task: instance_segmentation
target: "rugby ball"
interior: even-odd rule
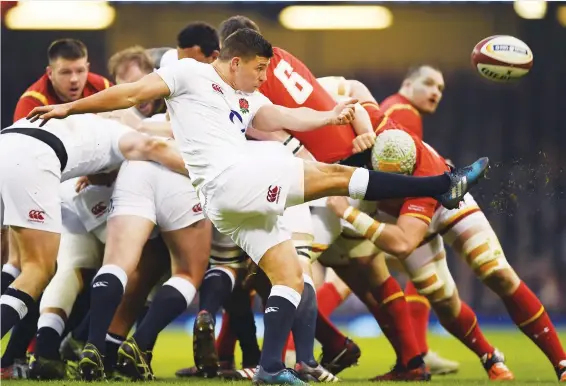
[[[471,55],[472,64],[482,76],[493,81],[506,82],[516,80],[525,76],[531,70],[533,63],[533,55],[531,49],[522,41],[512,36],[500,35],[496,35],[484,39],[475,46]]]

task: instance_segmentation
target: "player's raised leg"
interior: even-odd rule
[[[326,196],[349,196],[353,198],[375,201],[393,198],[416,197],[436,197],[446,208],[456,208],[469,188],[481,179],[489,165],[488,158],[482,158],[469,166],[459,169],[455,169],[442,175],[431,177],[415,177],[372,171],[362,168],[354,168],[337,165],[330,165],[309,161],[304,161],[305,181],[305,200],[309,201]]]

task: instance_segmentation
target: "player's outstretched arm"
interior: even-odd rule
[[[354,106],[357,100],[349,100],[338,104],[332,111],[316,111],[306,107],[296,108],[286,108],[281,106],[268,104],[259,108],[253,120],[252,125],[256,130],[271,132],[280,130],[309,131],[328,125],[340,125],[350,123],[354,118]]]
[[[162,98],[166,97],[170,95],[170,91],[164,80],[157,73],[152,73],[145,76],[137,82],[123,84],[114,86],[88,97],[71,102],[59,105],[40,106],[33,109],[26,117],[33,122],[39,119],[43,120],[42,125],[50,119],[54,118],[61,119],[73,114],[92,113],[97,113],[128,108],[146,101]]]
[[[385,252],[393,255],[400,259],[404,259],[417,247],[424,237],[428,228],[428,224],[421,220],[408,215],[401,215],[396,224],[389,224],[381,223],[375,220],[368,215],[349,205],[348,200],[344,197],[328,197],[327,204],[337,215],[352,224],[357,231],[372,242],[380,249]]]

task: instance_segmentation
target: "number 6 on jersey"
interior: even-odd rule
[[[281,60],[275,68],[273,73],[275,76],[283,85],[293,99],[298,105],[302,105],[306,101],[313,91],[313,86],[292,68],[290,64],[284,60]]]

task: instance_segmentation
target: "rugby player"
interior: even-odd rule
[[[479,357],[491,380],[513,380],[513,375],[504,364],[503,355],[487,342],[477,324],[477,318],[471,309],[460,300],[446,263],[441,238],[429,239],[425,237],[438,203],[432,198],[411,198],[400,201],[379,201],[379,222],[339,198],[329,200],[329,205],[337,215],[352,224],[353,228],[383,251],[396,257],[401,263],[413,282],[432,304],[442,325]],[[411,135],[403,127],[383,128],[378,134],[370,163],[374,169],[417,175],[429,175],[448,168],[442,158],[430,147]],[[371,267],[378,272],[375,280],[368,279],[370,292],[383,309],[390,303],[405,302],[403,294],[397,283],[392,284],[385,264],[371,264],[365,268],[359,260],[353,267],[354,271],[342,276],[351,287],[363,292],[363,271]],[[416,344],[409,347],[406,342],[397,342],[402,335],[412,331],[407,312],[405,318],[394,323],[382,323],[384,332],[391,342],[398,354],[410,350],[419,353]],[[392,371],[373,380],[419,380],[424,368],[417,368],[401,355]],[[353,245],[348,249],[348,253],[358,253],[363,246]],[[399,321],[408,328],[404,331],[398,327]],[[389,311],[390,318],[398,316]],[[377,320],[385,319],[377,313]],[[336,273],[345,273],[343,268]],[[377,290],[371,287],[377,284]]]
[[[207,267],[210,250],[211,223],[203,218],[202,209],[190,180],[158,165],[147,162],[125,162],[121,167],[112,198],[112,207],[108,225],[109,236],[105,251],[104,264],[93,282],[91,293],[92,312],[108,317],[91,320],[88,342],[84,347],[79,364],[80,375],[84,380],[103,379],[105,367],[102,359],[106,354],[104,338],[126,287],[126,282],[116,283],[104,279],[109,271],[119,278],[128,278],[135,270],[138,265],[144,245],[157,225],[166,244],[171,252],[173,276],[158,290],[141,324],[131,338],[122,343],[118,351],[118,371],[133,379],[153,379],[153,374],[149,365],[150,353],[159,332],[190,305]],[[141,71],[132,66],[132,58],[144,58],[145,50],[134,47],[115,54],[110,61],[111,67],[122,70],[116,80],[118,84],[136,81],[151,72],[146,63],[145,69]],[[180,36],[198,46],[214,46],[214,36],[218,47],[218,37],[210,34],[210,27],[202,23],[192,23],[181,32]],[[198,55],[193,51],[197,59],[210,63],[215,58]],[[98,281],[109,283],[105,286],[97,286]],[[142,362],[144,366],[136,365],[135,361]],[[134,363],[129,363],[129,358],[135,358]]]
[[[276,140],[285,144],[295,155],[304,159],[316,159],[323,162],[332,162],[351,155],[353,151],[362,151],[372,146],[374,135],[369,118],[361,106],[357,106],[356,117],[352,125],[343,126],[329,125],[311,132],[297,133],[282,131],[253,137],[262,140]],[[267,79],[258,90],[272,102],[289,108],[308,107],[317,110],[328,110],[337,104],[330,95],[320,86],[311,72],[302,62],[281,48],[274,47],[274,56],[267,68]],[[307,281],[312,282],[312,277],[309,254],[312,240],[311,231],[307,231],[305,227],[296,227],[297,223],[307,223],[303,214],[286,211],[284,220],[293,231],[292,237],[304,272],[308,277]],[[219,30],[221,42],[239,29],[248,28],[260,32],[258,26],[251,20],[243,16],[234,16],[221,23]],[[218,350],[223,352],[224,364],[232,357],[235,340],[224,342],[224,338],[231,334],[221,334],[217,342]],[[244,371],[222,371],[221,376],[238,378],[252,375],[255,369],[244,365]],[[242,254],[235,245],[231,246],[224,243],[221,250],[224,255],[230,254],[232,258],[237,258]],[[177,372],[179,376],[195,374],[190,368]],[[230,314],[226,313],[223,318],[223,328],[230,323]],[[242,344],[254,346],[255,336]],[[234,320],[233,324],[248,332],[239,321]],[[215,287],[216,291],[211,291],[210,296],[218,296],[219,292]],[[249,307],[249,302],[242,298],[243,303],[242,307]],[[215,245],[213,237],[213,256],[217,256]],[[211,281],[220,281],[221,277],[211,277]],[[329,382],[333,377],[325,376]],[[295,136],[301,137],[302,143]]]
[[[41,119],[43,124],[53,118],[64,118],[68,115],[128,108],[147,100],[165,98],[171,118],[173,131],[206,214],[220,232],[227,234],[260,266],[273,284],[264,315],[265,337],[259,369],[254,378],[255,383],[282,383],[303,384],[294,373],[285,368],[281,360],[281,353],[291,328],[298,342],[302,336],[311,336],[314,326],[306,324],[301,312],[310,313],[310,304],[299,305],[304,285],[302,271],[293,245],[279,218],[285,208],[330,195],[344,195],[373,201],[399,197],[437,197],[446,207],[456,207],[469,188],[480,179],[487,167],[487,159],[480,159],[470,167],[427,178],[411,177],[306,161],[290,156],[282,145],[275,143],[246,141],[244,132],[257,130],[269,132],[283,130],[308,131],[330,124],[346,124],[352,120],[353,105],[345,101],[330,111],[316,111],[306,108],[290,109],[272,104],[256,90],[265,81],[268,63],[274,52],[271,46],[259,33],[247,28],[233,33],[225,40],[218,60],[211,65],[199,63],[191,59],[183,59],[133,83],[116,86],[85,99],[61,105],[38,107],[27,116],[33,121]],[[306,366],[319,366],[313,358]]]
[[[438,232],[447,244],[454,248],[455,252],[465,260],[484,283],[501,298],[512,320],[541,350],[547,357],[555,369],[559,379],[566,380],[566,355],[549,317],[539,299],[519,277],[506,260],[496,235],[485,215],[472,197],[468,195],[465,206],[459,209],[445,212],[442,217],[442,222]],[[399,122],[422,140],[422,115],[434,113],[442,96],[444,85],[442,74],[438,69],[427,65],[412,67],[408,72],[398,93],[386,98],[381,105],[386,115]],[[409,302],[415,328],[421,346],[427,349],[426,336],[422,331],[426,331],[428,320],[428,313],[414,287],[409,283],[404,291],[414,297],[415,302]],[[484,268],[491,263],[492,269]]]
[[[52,42],[47,51],[48,64],[44,75],[34,83],[21,95],[16,106],[14,114],[14,121],[24,118],[34,107],[50,104],[72,101],[110,87],[111,83],[105,78],[89,71],[88,55],[87,48],[81,40],[71,39],[61,39]],[[36,305],[22,323],[19,323],[13,332],[2,360],[2,369],[8,368],[15,359],[25,359],[25,348],[35,332],[39,312]],[[12,260],[2,268],[2,289],[7,288],[15,279],[20,269],[17,264],[17,257],[13,256]],[[3,233],[5,239],[0,242],[0,249],[4,249],[4,254],[8,255],[8,231],[6,228]],[[33,342],[29,347],[30,352],[33,348]]]
[[[409,70],[409,71],[398,94],[389,97],[379,105],[371,93],[363,83],[355,80],[347,80],[342,77],[327,77],[318,80],[333,95],[358,98],[370,114],[375,130],[380,125],[380,114],[392,119],[422,139],[422,123],[421,114],[430,114],[434,113],[441,99],[444,88],[444,80],[440,71],[430,66],[418,66]],[[428,300],[418,294],[412,283],[408,281],[405,290],[407,302],[414,321],[416,338],[425,361],[433,375],[447,374],[455,372],[459,369],[459,363],[443,358],[427,347],[426,338],[430,308]],[[336,276],[332,276],[327,280],[325,292],[319,299],[327,303],[328,316],[349,295],[346,291],[342,291],[341,298],[334,297],[335,288],[343,288],[344,286]],[[415,102],[409,104],[409,98]]]
[[[59,195],[59,182],[78,176],[92,174],[117,166],[125,159],[148,159],[160,162],[181,173],[186,173],[175,149],[164,142],[143,135],[113,121],[92,115],[85,115],[53,122],[41,129],[38,124],[23,118],[0,132],[0,196],[4,224],[10,226],[20,259],[21,273],[0,298],[1,310],[1,331],[2,337],[20,320],[26,315],[27,311],[39,297],[53,276],[60,241],[61,223],[61,205]]]
[[[497,237],[485,215],[472,196],[468,194],[464,207],[451,211],[443,211],[437,232],[470,266],[478,277],[502,299],[511,318],[524,334],[528,336],[545,354],[555,369],[559,379],[565,379],[565,354],[554,327],[541,302],[519,277],[506,260]],[[398,93],[386,98],[380,105],[386,115],[402,125],[418,138],[422,140],[422,115],[435,112],[444,92],[444,82],[441,71],[428,65],[421,65],[409,69]],[[429,352],[426,337],[429,315],[429,302],[421,296],[413,284],[409,282],[405,290],[417,340],[422,352]],[[354,91],[348,95],[357,95]]]
[[[98,270],[101,265],[106,237],[106,220],[108,213],[108,208],[113,188],[112,186],[96,185],[90,186],[77,193],[76,186],[78,178],[65,181],[60,185],[62,226],[61,239],[57,260],[56,273],[45,289],[40,304],[40,316],[38,321],[35,350],[30,357],[30,379],[64,379],[67,374],[67,366],[60,358],[59,349],[62,336],[78,295],[82,291],[85,281],[89,282],[93,275],[86,272]]]
[[[51,43],[47,51],[48,65],[46,69],[46,73],[26,90],[19,99],[14,112],[14,121],[24,118],[34,107],[73,101],[105,89],[111,86],[110,82],[105,78],[97,74],[89,72],[89,67],[87,47],[81,41],[74,39],[61,39]]]

